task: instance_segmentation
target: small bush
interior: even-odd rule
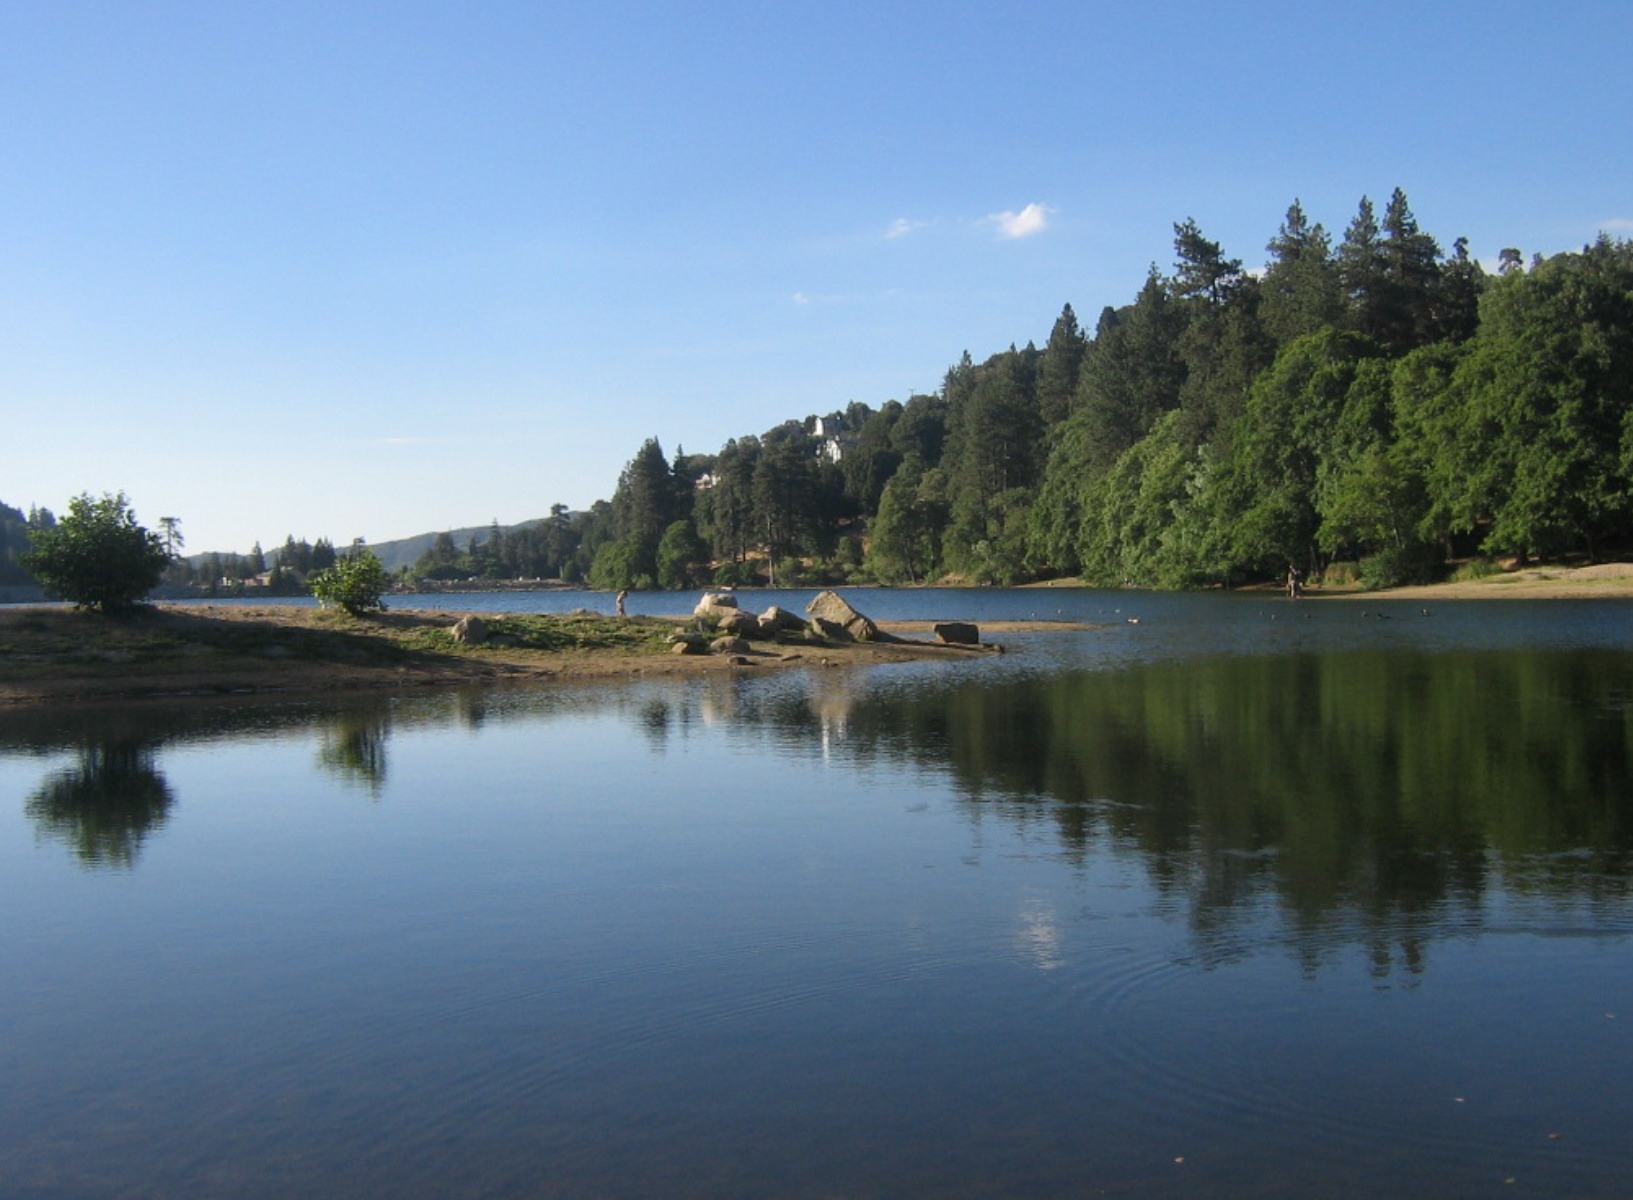
[[[1388,548],[1361,560],[1359,566],[1359,576],[1362,587],[1371,590],[1412,584],[1432,582],[1439,564],[1438,553],[1433,549],[1419,544]]]
[[[357,551],[337,561],[333,566],[314,573],[308,580],[309,591],[322,603],[337,605],[353,617],[371,610],[384,610],[386,606],[381,597],[390,583],[383,565],[373,553],[365,549]]]
[[[714,583],[719,586],[732,587],[753,587],[759,582],[757,574],[750,562],[724,562],[714,571]]]
[[[814,572],[802,559],[790,556],[777,560],[775,578],[779,587],[794,588],[805,586],[813,581]]]
[[[1483,579],[1501,573],[1502,569],[1499,564],[1489,558],[1476,558],[1459,565],[1451,576],[1453,582],[1468,582]]]
[[[1345,586],[1357,583],[1361,577],[1360,565],[1355,562],[1334,562],[1327,565],[1322,573],[1321,580],[1324,586]]]

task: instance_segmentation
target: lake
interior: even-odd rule
[[[1000,636],[1010,653],[975,660],[498,690],[0,710],[0,1194],[10,1200],[190,1197],[508,1198],[1295,1197],[1626,1197],[1633,1172],[1633,601],[1415,603],[1033,590],[853,592],[852,603],[879,619],[1064,617],[1098,627]],[[608,597],[576,593],[399,599],[461,610],[611,607]],[[631,612],[683,612],[696,596],[633,596]],[[803,608],[809,590],[746,599]]]

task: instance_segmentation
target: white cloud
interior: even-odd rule
[[[1633,218],[1614,218],[1601,223],[1600,228],[1605,231],[1617,232],[1633,230]]]
[[[792,302],[796,305],[803,306],[811,303],[811,297],[802,292],[794,292],[791,297]]]
[[[1000,236],[1007,239],[1017,239],[1031,236],[1041,232],[1047,227],[1048,214],[1054,210],[1038,203],[1031,203],[1018,212],[1007,211],[989,216],[987,220],[997,225]]]
[[[916,221],[905,218],[898,218],[890,226],[885,235],[887,239],[894,239],[899,238],[919,229],[924,228],[927,223],[923,221]]]

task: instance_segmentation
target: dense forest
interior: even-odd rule
[[[1000,584],[1077,574],[1098,585],[1207,586],[1282,574],[1291,562],[1313,575],[1338,571],[1378,586],[1438,576],[1452,560],[1597,555],[1628,546],[1633,495],[1633,243],[1604,236],[1581,251],[1524,262],[1518,250],[1504,250],[1496,274],[1487,274],[1460,239],[1444,254],[1397,188],[1380,216],[1367,198],[1337,242],[1295,202],[1271,241],[1265,269],[1249,272],[1190,220],[1176,225],[1172,274],[1153,267],[1130,304],[1105,309],[1087,332],[1067,304],[1045,343],[954,364],[937,394],[848,408],[728,442],[717,454],[665,456],[649,439],[625,468],[611,502],[583,515],[576,559],[597,586],[676,587],[701,582],[923,581],[943,578]]]
[[[35,508],[26,514],[0,501],[0,585],[27,585],[33,582],[32,577],[20,560],[29,552],[31,545],[29,534],[31,530],[52,528],[55,524],[55,516],[47,509]]]
[[[730,440],[714,454],[666,454],[649,438],[624,468],[610,501],[471,536],[464,547],[442,533],[404,574],[420,580],[557,579],[604,588],[679,588],[707,584],[915,583],[938,580],[986,584],[1075,576],[1101,586],[1203,587],[1277,577],[1289,568],[1381,586],[1440,577],[1454,562],[1479,572],[1496,560],[1623,554],[1633,536],[1633,242],[1604,235],[1578,252],[1531,258],[1506,248],[1489,274],[1458,239],[1447,253],[1419,224],[1398,188],[1380,215],[1367,197],[1337,241],[1295,201],[1267,246],[1267,265],[1248,271],[1189,219],[1176,225],[1171,273],[1153,266],[1129,304],[1105,308],[1087,331],[1067,303],[1043,346],[1014,346],[977,364],[966,351],[933,394],[848,407]],[[258,584],[298,592],[307,573],[334,562],[334,546],[288,539],[279,550],[175,560],[168,583],[212,590]],[[22,582],[27,530],[54,518],[0,506],[0,582]],[[179,552],[178,522],[164,519],[166,544]]]

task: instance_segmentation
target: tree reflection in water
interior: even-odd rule
[[[26,803],[25,811],[44,835],[66,842],[86,866],[127,869],[132,867],[145,837],[165,822],[174,799],[168,785],[155,763],[155,746],[141,741],[112,740],[90,744],[80,749],[78,763],[48,775]]]
[[[1424,651],[1379,648],[1360,651],[1161,660],[1117,670],[980,675],[819,672],[758,680],[718,676],[678,684],[490,691],[281,708],[202,706],[76,714],[71,722],[19,713],[0,723],[0,745],[78,749],[79,763],[44,780],[29,803],[29,816],[91,863],[129,866],[147,832],[166,819],[172,796],[154,764],[156,749],[174,739],[233,736],[237,727],[316,730],[321,769],[378,797],[387,783],[389,737],[418,728],[495,726],[591,715],[631,723],[659,756],[691,736],[722,736],[741,749],[763,739],[777,755],[814,756],[852,770],[905,770],[978,829],[993,818],[1048,837],[1062,861],[1082,867],[1103,856],[1138,862],[1164,908],[1187,914],[1202,959],[1221,962],[1253,951],[1267,905],[1279,913],[1282,935],[1312,972],[1344,946],[1365,945],[1379,974],[1418,975],[1428,946],[1449,927],[1481,927],[1492,895],[1582,916],[1587,926],[1623,928],[1633,884],[1633,655],[1597,650],[1530,649]]]
[[[365,709],[344,709],[324,725],[317,758],[320,766],[344,782],[366,788],[377,800],[387,777],[387,744],[391,730],[390,710],[385,707],[371,706]]]

